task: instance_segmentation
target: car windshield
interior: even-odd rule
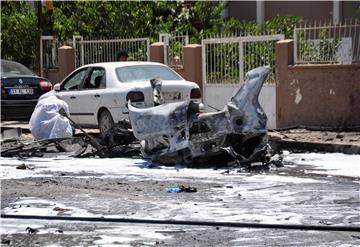
[[[116,73],[119,80],[119,81],[124,82],[132,82],[149,81],[154,78],[158,78],[164,80],[184,80],[169,68],[159,65],[132,65],[128,66],[116,68]]]
[[[0,72],[2,77],[17,75],[34,75],[31,71],[24,66],[20,64],[15,62],[5,61],[2,60],[1,63],[1,70]]]

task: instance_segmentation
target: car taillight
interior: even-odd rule
[[[191,90],[190,97],[192,99],[200,99],[201,97],[201,93],[199,88],[194,88]]]
[[[138,91],[131,91],[127,94],[126,98],[127,102],[129,100],[132,102],[143,102],[144,100],[144,94],[142,92]]]
[[[40,83],[39,84],[40,88],[44,91],[48,91],[52,90],[52,84],[48,81],[42,80],[38,82]]]
[[[6,95],[6,92],[5,91],[3,82],[1,82],[1,94],[2,96]]]

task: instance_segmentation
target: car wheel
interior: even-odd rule
[[[105,137],[107,131],[108,131],[113,128],[114,124],[114,122],[110,112],[108,110],[104,110],[100,113],[99,120],[99,128],[101,137]]]

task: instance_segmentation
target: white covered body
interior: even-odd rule
[[[67,103],[59,98],[52,94],[49,94],[44,97],[40,98],[30,119],[30,129],[32,134],[36,140],[39,140],[53,138],[61,138],[72,137],[72,128],[68,119],[59,114],[59,111],[62,107],[69,115],[69,108]]]

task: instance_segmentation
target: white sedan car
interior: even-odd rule
[[[185,80],[178,74],[167,66],[159,63],[149,62],[111,62],[107,63],[88,64],[77,69],[65,78],[61,83],[54,86],[55,94],[60,96],[64,101],[68,103],[71,117],[75,122],[84,127],[98,127],[102,135],[116,123],[121,120],[128,118],[126,105],[129,98],[133,105],[141,108],[154,106],[153,93],[150,82],[151,79],[158,78],[162,80],[162,92],[165,103],[192,100],[199,101],[201,97],[200,89],[197,84]]]

